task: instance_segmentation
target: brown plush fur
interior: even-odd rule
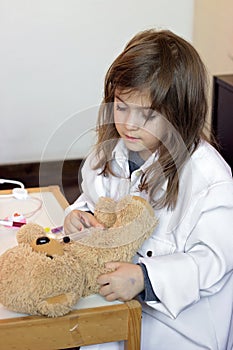
[[[81,296],[86,296],[98,292],[97,277],[106,271],[105,263],[109,261],[123,261],[130,262],[138,249],[151,234],[156,226],[156,221],[153,210],[147,202],[139,197],[126,196],[118,204],[108,198],[101,198],[96,207],[95,216],[105,225],[106,229],[90,228],[90,234],[80,240],[67,243],[50,238],[41,226],[32,223],[23,226],[17,233],[18,246],[8,250],[0,258],[0,303],[13,311],[31,314],[39,314],[54,317],[60,316],[69,312]]]

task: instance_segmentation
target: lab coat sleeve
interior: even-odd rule
[[[140,259],[142,263],[146,266],[154,292],[162,303],[147,302],[147,304],[175,319],[182,310],[195,303],[202,297],[207,296],[217,292],[221,289],[233,269],[233,260],[232,256],[233,240],[232,228],[233,220],[233,188],[232,184],[220,186],[214,186],[201,196],[189,212],[188,225],[183,224],[188,232],[185,245],[183,252],[177,252],[173,254]]]
[[[92,152],[87,158],[84,163],[81,173],[82,177],[81,190],[82,193],[73,204],[66,208],[65,215],[76,209],[86,211],[90,211],[94,212],[95,205],[98,200],[98,198],[105,195],[103,184],[102,185],[103,180],[103,176],[98,175],[101,170],[93,170],[94,156]]]
[[[69,206],[65,209],[65,215],[68,215],[71,211],[75,210],[88,211],[94,212],[93,205],[91,202],[91,201],[86,194],[82,193],[75,201],[74,203]]]

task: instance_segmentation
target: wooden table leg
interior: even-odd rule
[[[126,303],[129,309],[128,330],[128,339],[125,341],[124,350],[140,350],[141,329],[141,310],[138,306],[138,301],[134,300],[129,303],[128,302]]]

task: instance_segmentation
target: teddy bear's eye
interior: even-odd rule
[[[48,237],[44,236],[45,237],[41,237],[36,240],[36,245],[41,245],[46,244],[50,242],[50,239]]]

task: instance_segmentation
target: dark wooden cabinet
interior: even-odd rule
[[[231,167],[233,172],[233,74],[230,75],[224,75],[214,76],[213,85],[213,99],[212,122],[212,129],[215,136],[219,144],[219,150],[222,155]]]

